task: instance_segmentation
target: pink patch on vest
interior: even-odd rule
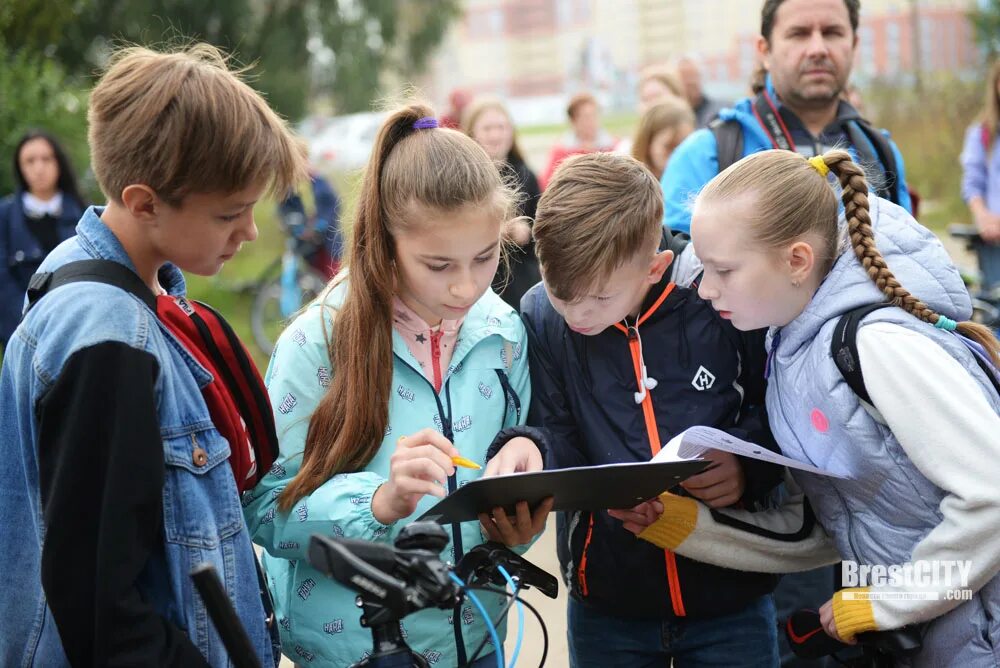
[[[821,433],[827,432],[829,428],[829,420],[821,410],[817,408],[814,408],[811,413],[811,421],[814,428]]]

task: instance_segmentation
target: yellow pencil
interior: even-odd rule
[[[475,469],[481,469],[481,466],[470,460],[466,458],[459,456],[455,456],[451,458],[454,465],[466,468]]]

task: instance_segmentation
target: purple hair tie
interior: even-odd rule
[[[431,129],[438,128],[439,124],[437,119],[433,117],[423,117],[414,122],[412,127],[416,130],[425,129]]]

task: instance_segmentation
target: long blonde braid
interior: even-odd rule
[[[884,294],[889,302],[905,310],[920,319],[942,329],[953,330],[982,345],[989,353],[995,364],[1000,365],[1000,343],[988,327],[969,321],[957,323],[936,312],[902,286],[888,266],[877,246],[871,224],[867,183],[862,168],[855,163],[847,152],[838,150],[823,154],[822,160],[826,167],[836,175],[842,188],[842,200],[852,247],[858,259],[871,279]]]

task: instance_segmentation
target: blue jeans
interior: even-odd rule
[[[570,599],[568,610],[568,628],[570,664],[573,668],[606,668],[610,666],[628,666],[632,668],[662,668],[672,663],[678,668],[722,667],[729,668],[774,668],[778,666],[777,634],[775,610],[772,598],[768,595],[757,599],[740,612],[709,619],[630,620],[607,615]]]
[[[800,609],[818,609],[833,597],[836,580],[839,576],[839,566],[828,566],[817,569],[784,575],[773,593],[779,623],[783,624],[795,612]],[[782,668],[820,668],[837,665],[829,658],[814,660],[799,659],[793,653],[783,630],[778,633]]]
[[[984,291],[1000,286],[1000,244],[984,244],[979,247],[977,252],[979,268],[981,276],[981,286]]]

